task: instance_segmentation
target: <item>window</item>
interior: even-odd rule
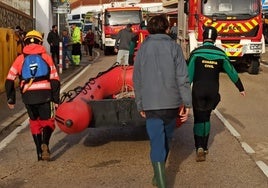
[[[107,25],[125,25],[130,23],[133,24],[140,24],[141,22],[141,12],[139,11],[113,11],[111,12],[106,12],[105,23]]]

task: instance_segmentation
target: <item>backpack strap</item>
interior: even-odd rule
[[[22,93],[24,93],[29,89],[32,84],[34,80],[34,78],[31,78],[28,83],[27,87],[25,87],[26,83],[24,83],[22,89]]]

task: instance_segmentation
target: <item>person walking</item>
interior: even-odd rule
[[[148,20],[147,22],[147,16],[145,16],[147,15],[143,16],[143,19],[141,23],[140,22],[140,26],[141,30],[146,30],[147,28],[147,24]]]
[[[23,54],[22,53],[22,51],[25,45],[24,43],[24,39],[25,35],[23,30],[22,30],[20,26],[16,26],[15,31],[14,29],[15,33],[15,37],[14,37],[17,44],[17,55]]]
[[[72,44],[71,37],[69,35],[67,30],[63,30],[62,35],[63,35],[62,39],[63,45],[63,60],[62,58],[63,69],[66,69],[66,57],[67,57],[71,64],[71,65],[75,65],[74,64],[72,57]]]
[[[81,37],[81,31],[74,22],[71,26],[72,30],[73,30],[72,35],[72,57],[73,61],[76,66],[79,66],[81,59],[82,55],[81,50],[81,42],[82,44]]]
[[[60,38],[58,33],[58,29],[57,25],[53,25],[52,28],[52,29],[49,33],[47,37],[47,42],[48,42],[50,46],[50,50],[53,60],[56,66],[59,62],[59,46]]]
[[[94,39],[94,32],[93,34],[92,29],[89,29],[85,37],[85,45],[87,45],[87,47],[89,55],[89,61],[92,61],[93,59],[93,55]]]
[[[10,109],[14,109],[16,100],[15,81],[18,76],[19,80],[19,84],[22,98],[28,113],[31,133],[36,146],[37,156],[38,161],[43,160],[50,160],[49,142],[52,134],[55,128],[54,117],[54,107],[57,107],[60,101],[60,85],[59,76],[51,56],[47,54],[44,46],[42,46],[43,39],[41,33],[35,30],[32,30],[27,33],[24,40],[26,45],[23,50],[23,54],[18,56],[13,63],[8,73],[5,83],[5,88],[7,99],[7,104]]]
[[[118,64],[129,65],[129,52],[131,40],[136,36],[136,34],[132,32],[132,28],[131,30],[132,24],[127,24],[127,26],[123,29],[120,30],[116,37],[115,46],[114,51],[119,54],[117,54],[117,59],[116,61]]]
[[[196,162],[206,161],[206,154],[208,154],[208,143],[210,131],[210,117],[212,110],[214,110],[220,101],[219,86],[219,78],[220,72],[225,71],[231,80],[235,85],[238,89],[241,95],[245,97],[245,93],[243,85],[235,69],[227,56],[224,51],[214,45],[217,37],[217,30],[213,27],[205,27],[203,34],[203,45],[197,48],[191,52],[189,59],[189,63],[188,67],[190,83],[193,83],[192,90],[192,94],[194,121],[194,125],[193,129],[196,152]]]
[[[176,22],[175,21],[172,27],[171,26],[170,32],[171,38],[174,38],[172,39],[177,40],[177,35],[178,31],[177,33],[178,29]]]
[[[134,66],[133,80],[134,84],[135,100],[137,105],[137,109],[142,117],[146,118],[146,128],[150,141],[151,150],[150,153],[150,157],[154,172],[152,183],[160,188],[166,187],[165,172],[165,163],[168,157],[171,142],[173,133],[176,126],[176,119],[178,112],[181,117],[181,121],[184,122],[188,119],[189,112],[192,105],[191,90],[188,75],[187,65],[180,45],[170,38],[169,34],[169,23],[167,19],[164,15],[159,15],[151,18],[148,23],[147,28],[150,34],[142,43],[135,59]],[[180,105],[184,105],[183,109],[179,110]]]

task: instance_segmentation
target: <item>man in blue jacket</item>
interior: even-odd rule
[[[166,187],[165,174],[165,162],[168,158],[169,148],[173,133],[176,126],[176,118],[179,112],[181,116],[181,121],[183,122],[187,120],[190,109],[192,105],[190,84],[189,82],[187,66],[185,60],[181,47],[168,35],[169,31],[169,23],[166,17],[162,15],[152,17],[148,23],[147,28],[150,34],[143,42],[137,54],[134,64],[134,71],[133,78],[135,94],[135,98],[138,110],[142,117],[146,118],[146,127],[150,140],[151,151],[150,156],[154,171],[153,184],[158,186],[160,188]],[[181,105],[185,106],[184,110],[178,112]]]

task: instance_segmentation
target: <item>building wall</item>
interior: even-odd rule
[[[36,30],[40,31],[40,32],[44,33],[44,40],[43,44],[46,48],[49,53],[50,51],[50,49],[49,44],[48,44],[46,39],[49,32],[55,20],[55,19],[52,13],[52,6],[50,1],[46,0],[36,0],[36,3],[33,11],[36,22]]]
[[[20,26],[23,30],[27,32],[31,30],[35,29],[45,34],[44,46],[45,46],[48,51],[49,51],[49,46],[46,41],[46,38],[49,31],[52,25],[55,21],[54,17],[52,13],[52,9],[51,2],[48,0],[32,0],[30,4],[27,4],[28,8],[24,8],[25,10],[24,12],[16,8],[17,3],[16,2],[16,1],[6,1],[0,2],[0,27],[9,28],[13,28],[13,30],[16,26]],[[29,0],[24,0],[23,2],[29,2]],[[23,0],[16,0],[20,3]]]
[[[9,3],[1,2],[0,0],[0,27],[6,28],[10,28],[14,29],[16,26],[20,26],[23,30],[27,31],[33,28],[34,22],[33,17],[30,15],[15,8],[12,3],[7,4]]]

